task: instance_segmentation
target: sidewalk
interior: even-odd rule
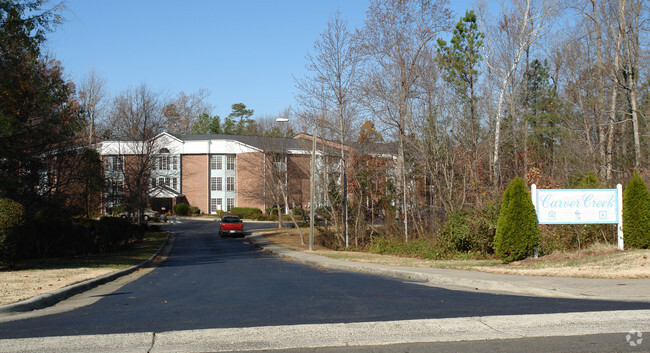
[[[459,270],[430,268],[394,266],[370,263],[350,262],[331,258],[315,254],[308,251],[302,252],[286,248],[269,241],[261,235],[254,234],[246,238],[254,245],[276,255],[319,267],[384,275],[428,282],[431,285],[460,290],[534,296],[582,299],[590,299],[643,302],[650,302],[650,279],[598,279],[532,276],[511,275]]]

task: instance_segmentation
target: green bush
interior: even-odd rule
[[[258,208],[250,207],[232,207],[230,211],[230,213],[243,219],[257,219],[255,218],[259,216],[257,215],[262,215],[262,211]]]
[[[190,206],[188,212],[189,215],[200,215],[201,213],[201,211],[199,207],[194,206]]]
[[[468,211],[455,211],[450,214],[444,224],[440,232],[438,239],[441,247],[450,252],[463,253],[471,253],[484,255],[493,253],[493,242],[496,230],[500,207],[498,203],[489,203],[481,208]]]
[[[391,237],[384,237],[382,236],[373,238],[373,243],[370,247],[370,252],[381,254],[407,256],[433,260],[449,258],[454,257],[451,253],[437,242],[424,238],[419,238],[404,242],[403,238],[395,236]]]
[[[623,195],[623,229],[625,246],[637,248],[650,248],[650,194],[647,187],[639,174],[635,172],[632,178],[626,186]]]
[[[508,186],[504,194],[497,224],[496,234],[494,240],[494,250],[504,263],[521,260],[533,254],[535,248],[538,244],[539,240],[539,231],[536,214],[527,186],[522,178],[516,177]]]
[[[96,232],[95,242],[97,251],[104,252],[115,251],[125,244],[135,236],[137,225],[133,225],[126,220],[116,217],[101,217]]]
[[[7,198],[0,199],[0,263],[11,264],[15,258],[16,254],[16,244],[15,237],[19,229],[24,223],[24,207],[19,203]]]
[[[180,216],[184,216],[188,215],[190,208],[188,204],[183,203],[179,203],[174,206],[174,212],[175,214]]]

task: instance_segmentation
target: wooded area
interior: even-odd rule
[[[55,195],[66,197],[60,184],[44,191],[42,177],[44,150],[71,151],[102,138],[126,137],[132,140],[147,140],[162,131],[176,133],[260,135],[286,137],[297,131],[310,131],[316,125],[319,136],[340,144],[337,178],[326,177],[318,189],[327,191],[320,212],[336,224],[335,246],[344,246],[343,239],[353,240],[347,245],[362,248],[376,245],[377,235],[402,241],[443,242],[458,252],[490,253],[503,189],[517,176],[542,188],[599,188],[627,182],[635,170],[645,177],[649,170],[650,134],[649,9],[647,0],[509,0],[479,3],[463,14],[453,14],[447,0],[370,0],[364,26],[350,29],[343,13],[334,13],[306,58],[307,75],[296,79],[298,105],[276,116],[254,117],[254,110],[241,103],[232,104],[232,112],[224,119],[212,113],[205,90],[165,97],[144,84],[109,98],[103,77],[93,71],[75,85],[64,80],[60,63],[40,53],[46,34],[62,21],[62,7],[44,8],[43,1],[0,1],[0,172],[0,196],[14,199],[28,209]],[[613,228],[605,226],[567,226],[541,230],[542,251],[613,239]],[[69,177],[86,184],[87,193],[103,186],[90,171]],[[146,175],[153,152],[145,152],[140,175]],[[144,177],[135,186],[145,194],[149,179]],[[88,166],[97,165],[97,155],[85,154]],[[85,197],[84,212],[90,214],[90,199]],[[276,118],[289,118],[286,127],[275,122]],[[72,163],[70,158],[53,158],[49,161]],[[82,144],[63,145],[73,140]]]
[[[304,127],[316,124],[329,140],[363,142],[369,126],[394,147],[395,161],[394,174],[385,170],[354,168],[358,173],[348,178],[357,186],[367,185],[369,173],[376,182],[387,182],[374,197],[365,187],[355,187],[351,207],[368,208],[368,199],[393,206],[394,216],[386,221],[399,220],[390,233],[402,236],[405,242],[412,238],[441,239],[458,225],[472,229],[454,231],[470,242],[492,237],[496,224],[495,211],[506,184],[518,176],[543,188],[611,187],[628,181],[633,171],[648,172],[649,133],[648,116],[650,106],[648,60],[649,3],[641,0],[579,0],[564,2],[549,0],[517,0],[479,3],[464,14],[452,15],[447,1],[371,1],[363,28],[348,28],[343,14],[335,14],[307,57],[310,74],[297,81],[302,105],[299,114]],[[612,240],[612,230],[606,227],[566,227],[551,231],[563,234],[563,246],[579,246],[581,238]],[[480,241],[468,249],[461,245],[458,250],[481,250]]]

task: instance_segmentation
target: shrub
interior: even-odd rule
[[[508,186],[504,194],[496,231],[494,242],[494,250],[504,263],[520,260],[532,255],[535,247],[539,241],[539,231],[536,214],[527,186],[522,178],[516,177]]]
[[[16,256],[16,247],[15,236],[18,230],[24,223],[24,207],[19,203],[7,198],[4,198],[0,200],[0,263],[11,264]]]
[[[201,213],[201,211],[199,207],[194,206],[190,206],[188,212],[189,215],[200,215]]]
[[[436,242],[425,238],[419,238],[404,242],[403,238],[399,236],[389,236],[387,237],[375,237],[370,248],[370,252],[382,254],[406,256],[416,257],[431,260],[435,260],[453,257],[450,253]]]
[[[174,212],[175,214],[180,216],[184,216],[188,215],[190,208],[188,204],[183,203],[179,203],[174,206]]]
[[[493,242],[495,234],[499,212],[499,204],[492,202],[487,204],[481,208],[468,211],[455,211],[450,214],[444,224],[440,232],[438,239],[441,247],[450,252],[473,253],[485,255],[493,252]]]
[[[259,208],[249,207],[232,207],[230,211],[230,213],[239,217],[243,219],[256,219],[257,216],[262,214],[262,212]]]
[[[650,248],[650,195],[647,187],[639,174],[635,172],[632,178],[626,186],[623,195],[623,229],[625,245],[630,247],[643,248]]]
[[[128,242],[128,240],[132,238],[134,234],[134,228],[139,227],[136,225],[132,225],[126,220],[116,217],[102,217],[100,219],[96,237],[96,246],[99,252],[115,251],[122,245]]]

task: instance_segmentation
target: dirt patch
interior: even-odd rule
[[[4,271],[0,272],[0,305],[4,305],[16,302],[54,291],[67,286],[87,280],[99,277],[115,271],[115,269],[76,268],[74,269],[58,269],[36,270],[12,271]]]
[[[598,278],[650,278],[650,250],[640,250],[618,251],[615,245],[596,245],[584,250],[567,253],[556,253],[535,259],[528,259],[504,265],[498,258],[474,260],[448,260],[438,261],[396,256],[375,254],[362,252],[340,251],[332,251],[316,245],[314,250],[317,254],[347,261],[376,263],[401,266],[420,267],[446,268],[508,274],[563,277]],[[279,245],[299,251],[308,251],[308,244],[302,246],[297,230],[293,229],[288,231],[273,231],[263,234],[267,239]],[[305,233],[305,242],[308,243],[308,233]]]

